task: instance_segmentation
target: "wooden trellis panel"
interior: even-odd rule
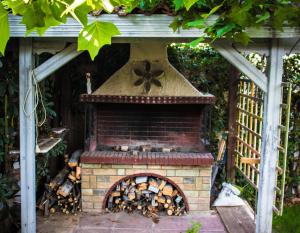
[[[291,83],[283,83],[282,88],[281,115],[279,128],[280,130],[280,138],[278,147],[279,151],[278,156],[277,173],[275,196],[274,205],[273,209],[278,215],[282,215],[283,211],[284,196],[285,190],[286,169],[287,163],[287,153],[288,147],[289,129],[290,111],[291,99],[292,87]]]
[[[258,189],[259,179],[259,170],[261,154],[263,118],[263,92],[251,81],[247,79],[240,79],[238,86],[237,120],[236,122],[237,126],[235,158],[235,164],[237,168],[255,189]],[[290,83],[284,83],[282,86],[282,97],[280,125],[278,126],[280,130],[278,150],[278,161],[276,169],[277,172],[276,177],[276,184],[274,204],[273,209],[278,215],[282,215],[283,208],[285,181],[286,166],[288,142],[289,126],[290,111],[291,93],[292,89]]]
[[[259,169],[261,153],[262,136],[263,116],[263,93],[252,81],[243,78],[239,80],[238,89],[237,123],[236,121],[237,126],[235,158],[235,164],[237,168],[245,177],[254,188],[258,190],[259,176]]]

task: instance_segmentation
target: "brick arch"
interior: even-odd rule
[[[116,187],[119,184],[123,181],[140,176],[150,176],[158,178],[164,180],[169,183],[178,190],[178,191],[181,197],[182,196],[186,209],[186,211],[189,211],[189,207],[187,199],[180,187],[170,179],[164,176],[153,173],[136,173],[138,174],[134,174],[126,176],[122,178],[113,184],[107,192],[103,201],[102,205],[102,209],[104,209],[106,208],[108,199],[110,195]]]

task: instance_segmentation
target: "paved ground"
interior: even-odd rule
[[[226,231],[219,216],[214,213],[199,215],[192,215],[176,217],[162,216],[157,224],[152,221],[151,219],[144,217],[137,213],[131,214],[120,212],[121,213],[107,214],[83,214],[76,216],[56,214],[48,218],[38,217],[38,221],[37,232],[40,233],[184,233],[192,224],[192,222],[200,222],[202,226],[200,233],[226,233]]]

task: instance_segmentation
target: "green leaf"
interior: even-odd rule
[[[260,16],[256,22],[257,23],[259,23],[266,20],[270,18],[270,13],[269,12],[265,12],[262,16]]]
[[[88,14],[91,10],[91,8],[85,3],[76,8],[74,12],[77,18],[82,24],[82,25],[86,26],[88,22],[87,14],[88,16]],[[75,16],[73,15],[72,15],[73,17]]]
[[[183,0],[183,3],[185,7],[187,10],[187,11],[199,0]]]
[[[2,2],[4,6],[6,6],[11,9],[13,14],[16,15],[18,14],[23,15],[26,10],[27,6],[23,0],[6,0]]]
[[[236,34],[235,34],[233,38],[235,41],[240,43],[246,46],[246,44],[247,46],[250,40],[250,38],[248,34],[244,32],[240,32]]]
[[[228,24],[223,27],[219,29],[218,29],[216,33],[217,37],[221,37],[230,31],[237,26],[233,23],[230,23]]]
[[[10,35],[9,27],[8,16],[8,12],[6,11],[0,1],[0,39],[0,52],[3,56],[5,51],[5,50],[7,42],[8,42]]]
[[[188,44],[192,47],[197,47],[199,43],[203,42],[204,41],[204,37],[201,37],[189,43]]]
[[[101,47],[102,47],[107,44],[111,44],[111,40],[112,36],[119,35],[120,33],[116,26],[112,23],[108,22],[104,22],[96,21],[86,26],[80,31],[78,39],[78,50],[88,50],[88,51],[93,61],[95,57],[98,53]]]
[[[49,3],[49,7],[52,13],[52,15],[56,20],[61,22],[64,23],[66,22],[67,18],[67,16],[66,15],[62,15],[62,13],[63,13],[65,9],[65,4],[64,6],[61,2],[54,0]]]
[[[173,3],[175,7],[175,11],[177,11],[183,8],[184,7],[184,3],[183,0],[173,0]]]
[[[224,2],[224,0],[222,3],[212,8],[211,11],[207,14],[202,14],[201,16],[206,19],[217,11],[223,6]]]
[[[32,4],[28,5],[26,10],[24,14],[22,19],[22,23],[26,25],[27,33],[29,33],[36,28],[43,27],[45,26],[45,19],[44,21],[45,14],[41,9],[41,4],[40,6],[39,2],[33,2]]]
[[[43,27],[37,28],[36,29],[39,35],[43,35],[48,29],[49,28],[52,26],[57,26],[61,24],[61,22],[57,21],[54,17],[50,16],[49,16],[45,18],[45,25]]]
[[[181,25],[181,23],[179,19],[177,18],[175,18],[171,24],[168,26],[173,29],[173,32],[176,32]]]
[[[201,29],[202,28],[206,27],[205,20],[206,19],[197,19],[199,20],[192,21],[187,23],[186,25],[189,27],[193,27]]]

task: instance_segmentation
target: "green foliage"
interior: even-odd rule
[[[88,50],[92,59],[96,56],[100,48],[106,44],[110,44],[111,37],[119,34],[119,31],[111,25],[105,24],[101,22],[88,24],[88,20],[87,16],[89,12],[101,10],[108,13],[114,13],[116,7],[121,7],[128,13],[136,9],[151,13],[160,8],[168,9],[169,13],[177,16],[171,26],[175,31],[181,27],[185,29],[193,27],[203,29],[205,33],[205,37],[209,37],[213,41],[222,37],[229,38],[246,45],[249,41],[249,35],[244,31],[248,27],[260,27],[265,24],[270,25],[273,29],[282,30],[284,26],[300,26],[300,7],[299,0],[290,1],[280,0],[277,1],[251,0],[240,1],[236,0],[131,0],[24,0],[4,0],[0,2],[0,29],[1,35],[0,48],[0,52],[4,53],[5,47],[9,36],[7,12],[20,15],[22,16],[22,23],[26,25],[27,33],[35,31],[41,35],[50,27],[65,23],[67,17],[71,17],[78,21],[83,27],[79,35],[80,44],[78,50]],[[200,43],[204,39],[193,42]],[[107,30],[107,33],[99,33]]]
[[[186,230],[186,233],[199,233],[201,229],[201,223],[195,222],[193,222],[191,227]]]
[[[6,45],[9,38],[10,33],[9,30],[8,17],[8,13],[4,8],[2,4],[0,4],[0,39],[1,37],[0,44],[0,53],[3,54],[4,54]]]
[[[47,177],[49,173],[48,164],[50,158],[60,156],[58,155],[63,155],[67,147],[65,142],[64,141],[60,141],[53,149],[51,149],[48,153],[37,156],[36,163],[36,183],[38,186],[38,182],[44,177]]]
[[[111,44],[111,40],[112,36],[119,35],[120,33],[119,31],[114,24],[108,22],[104,22],[96,21],[86,26],[80,31],[78,39],[78,50],[88,50],[92,60],[94,60],[95,57],[98,53],[100,48],[104,46],[106,44]]]
[[[210,132],[209,135],[204,135],[210,143],[211,150],[215,152],[217,151],[218,143],[217,135],[227,128],[228,110],[228,81],[230,65],[223,57],[208,45],[202,45],[197,47],[193,47],[188,44],[173,44],[168,48],[169,59],[172,64],[198,89],[202,92],[210,93],[216,96],[216,104],[212,106],[210,110],[211,126],[207,125],[207,130]]]
[[[13,177],[9,176],[0,174],[0,202],[7,202],[8,199],[13,198],[18,191],[19,191],[19,187],[16,180]]]
[[[299,216],[300,210],[300,205],[295,205],[293,206],[286,206],[284,209],[283,214],[284,215],[280,216],[275,215],[273,218],[273,232],[276,233],[300,233],[300,214]]]

